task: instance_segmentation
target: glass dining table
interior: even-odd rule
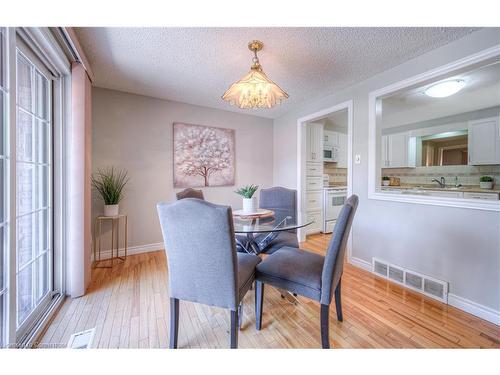
[[[274,210],[259,209],[258,211],[252,214],[246,214],[241,211],[233,211],[233,215],[234,231],[236,235],[236,240],[238,248],[246,252],[253,254],[259,254],[265,251],[267,246],[283,232],[289,232],[312,224],[314,220],[298,220],[290,214],[289,210],[272,209]]]

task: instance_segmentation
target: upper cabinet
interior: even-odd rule
[[[385,135],[382,136],[381,151],[381,164],[382,168],[411,168],[415,167],[416,155],[416,138],[410,136],[408,132],[400,133]]]
[[[469,165],[477,165],[500,164],[500,124],[499,117],[493,117],[478,120],[470,121],[468,125],[468,143]]]
[[[307,130],[306,155],[306,160],[312,162],[323,162],[323,124],[317,123],[311,123],[307,125]]]
[[[328,130],[324,130],[323,137],[324,143],[329,145],[330,146],[338,146],[340,142],[339,138],[341,133],[340,133],[333,131]]]
[[[348,145],[347,138],[347,134],[335,131],[328,130],[324,130],[323,137],[324,145],[329,148],[333,148],[332,152],[335,155],[332,155],[336,161],[335,162],[337,168],[347,168]]]
[[[348,166],[348,149],[347,134],[341,133],[337,133],[338,135],[338,158],[337,167],[340,168],[347,168]]]

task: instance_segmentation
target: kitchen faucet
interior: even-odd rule
[[[437,182],[439,184],[440,188],[445,188],[446,186],[445,178],[444,177],[440,177],[440,180],[438,180],[435,178],[430,181],[435,182]]]

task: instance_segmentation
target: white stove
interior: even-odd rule
[[[324,187],[324,200],[323,198],[324,206],[323,215],[324,219],[323,228],[323,233],[330,233],[332,232],[341,209],[345,202],[347,197],[347,186],[333,186],[331,187]]]

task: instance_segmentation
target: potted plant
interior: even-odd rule
[[[493,183],[494,179],[490,176],[481,176],[480,179],[480,188],[483,189],[492,189],[493,187]]]
[[[127,170],[115,170],[113,166],[109,168],[100,169],[91,176],[92,184],[104,201],[104,216],[117,216],[119,213],[119,203],[123,197],[123,189],[129,180]]]
[[[253,213],[257,211],[257,206],[256,197],[254,197],[254,193],[258,190],[258,186],[254,185],[247,185],[237,190],[236,193],[242,196],[243,198],[243,211],[247,213]]]
[[[382,182],[383,186],[389,186],[390,184],[390,178],[387,176],[383,176],[382,178]]]

